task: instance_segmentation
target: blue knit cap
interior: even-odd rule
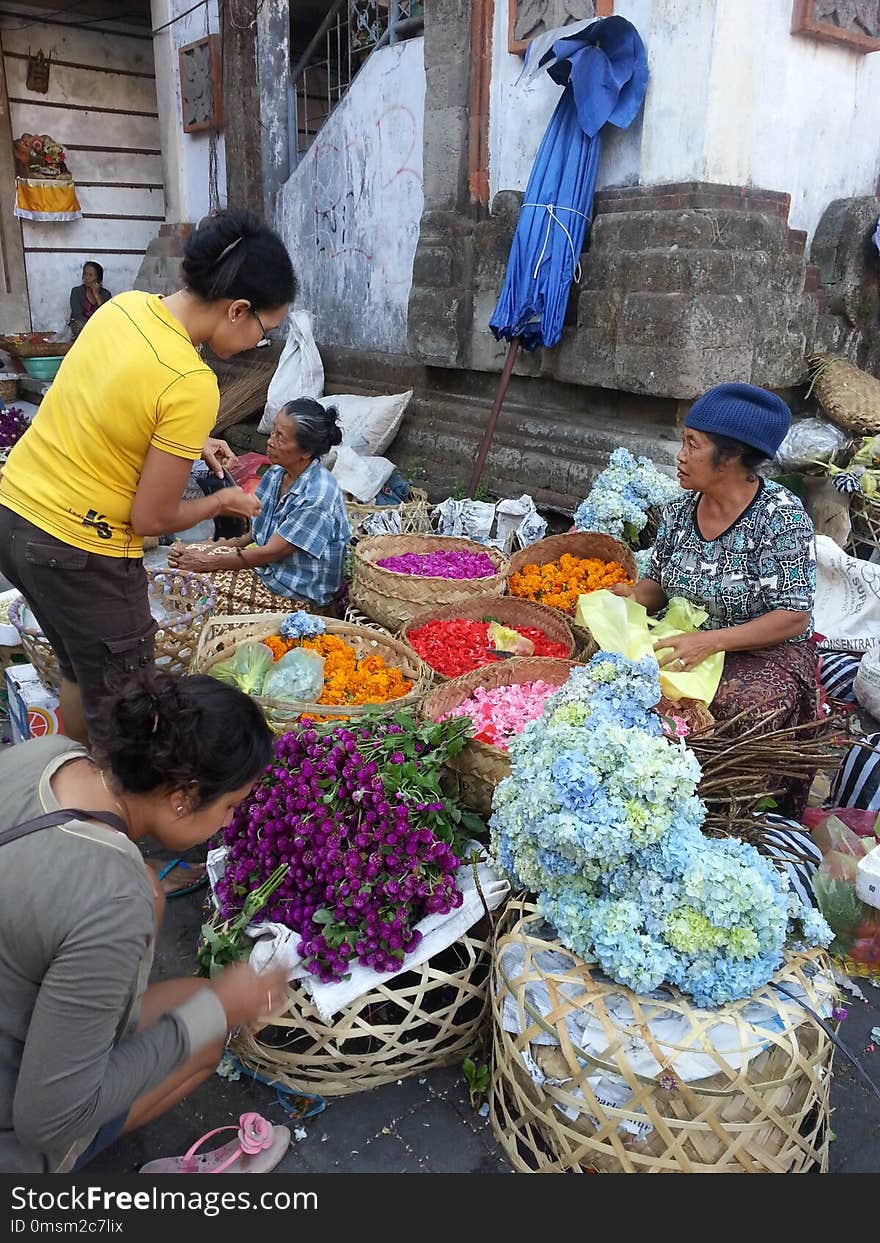
[[[769,458],[774,457],[791,425],[791,413],[785,402],[768,390],[744,383],[729,383],[714,387],[697,400],[686,415],[684,425],[694,430],[721,435],[740,442],[759,450]]]

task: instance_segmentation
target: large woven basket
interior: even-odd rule
[[[152,611],[162,615],[154,638],[155,664],[173,675],[182,675],[188,672],[204,623],[214,610],[215,603],[212,585],[208,576],[167,569],[146,570]],[[18,630],[24,650],[44,686],[57,693],[60,687],[60,671],[54,652],[22,598],[15,602],[9,610],[9,620]]]
[[[20,358],[49,357],[56,357],[65,355],[72,348],[73,341],[27,341],[17,342],[4,337],[0,341],[0,348],[11,354]]]
[[[528,658],[515,657],[497,664],[477,669],[437,686],[427,697],[422,707],[422,713],[427,719],[435,721],[469,697],[479,686],[486,689],[540,680],[562,687],[576,663],[569,660],[532,657]],[[495,786],[511,772],[509,754],[500,748],[472,739],[459,754],[448,761],[448,765],[458,774],[460,782],[460,796],[463,802],[484,816],[490,813]]]
[[[400,637],[411,646],[410,632],[431,621],[464,619],[481,621],[489,617],[509,627],[537,628],[551,641],[566,645],[568,658],[574,658],[576,645],[569,620],[560,612],[518,597],[478,596],[459,604],[430,609],[413,617],[404,625]],[[447,681],[446,677],[438,671],[431,669],[437,681]]]
[[[287,1006],[282,1016],[255,1036],[242,1029],[233,1046],[234,1052],[248,1067],[294,1089],[312,1088],[324,1096],[342,1096],[376,1087],[458,1062],[477,1047],[487,1014],[490,943],[483,920],[452,945],[423,964],[382,983],[326,1021],[320,1015],[304,989],[295,982],[289,986]]]
[[[213,585],[216,599],[216,611],[222,615],[269,613],[278,614],[300,610],[311,611],[310,603],[279,595],[268,589],[252,568],[201,571],[209,575]],[[214,542],[186,544],[182,546],[210,557],[229,554],[228,546]]]
[[[850,495],[850,533],[845,550],[851,555],[864,560],[870,560],[875,552],[880,550],[880,502],[859,492]]]
[[[636,565],[633,553],[625,544],[611,536],[599,533],[574,531],[545,538],[516,552],[510,560],[509,576],[513,576],[529,565],[543,565],[557,560],[565,554],[581,559],[593,558],[607,562],[614,561],[619,563],[629,578],[636,580]]]
[[[836,992],[827,958],[818,951],[789,956],[772,982],[747,999],[712,1010],[701,1009],[671,985],[639,997],[564,948],[530,903],[512,900],[497,927],[492,977],[493,1063],[490,1108],[496,1139],[518,1172],[795,1173],[827,1170],[832,1043],[799,1004],[775,989],[776,983],[801,994],[812,1009],[825,1014]],[[706,1076],[683,1080],[677,1072],[684,1053],[704,1061]],[[709,1033],[722,1022],[733,1047],[717,1048]],[[750,1022],[749,1006],[764,1006],[764,1017]],[[641,1074],[633,1066],[638,1055]]]
[[[368,715],[392,715],[401,710],[417,708],[431,684],[430,672],[408,645],[378,630],[331,619],[325,619],[325,633],[337,636],[354,648],[359,657],[378,655],[389,665],[398,667],[413,684],[410,692],[402,697],[379,704],[334,706],[302,701],[281,701],[257,697],[271,725],[279,729],[290,728],[305,715],[335,721],[352,720]],[[259,641],[278,633],[287,613],[267,614],[212,617],[204,627],[192,664],[191,672],[208,673],[218,661],[231,657],[239,644],[250,640]]]
[[[873,435],[880,431],[880,381],[844,358],[831,355],[812,354],[808,359],[811,376],[811,386],[822,409],[833,422],[858,435]]]
[[[463,538],[422,535],[403,536],[374,536],[355,544],[351,596],[353,606],[395,633],[414,616],[430,608],[459,604],[478,596],[500,596],[504,594],[508,560],[494,549]],[[437,551],[466,551],[488,555],[498,570],[492,577],[458,580],[397,573],[380,567],[378,561],[408,553],[428,553]]]
[[[427,492],[417,488],[411,488],[408,500],[394,505],[381,506],[350,501],[345,502],[347,515],[352,537],[355,541],[369,537],[375,533],[370,529],[375,518],[390,522],[400,529],[394,533],[403,535],[431,533],[432,527]]]

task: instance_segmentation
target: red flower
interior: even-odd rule
[[[488,626],[486,622],[460,618],[447,620],[433,620],[409,632],[409,641],[417,653],[427,664],[445,677],[456,677],[473,669],[492,664],[503,658],[494,655],[488,642]],[[549,640],[540,629],[533,627],[510,627],[534,642],[536,656],[566,657],[569,653],[566,645]]]

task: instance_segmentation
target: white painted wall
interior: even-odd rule
[[[843,48],[790,35],[792,0],[616,0],[615,12],[633,22],[646,44],[650,77],[643,114],[627,132],[613,132],[604,143],[598,186],[703,180],[791,193],[790,225],[812,234],[827,204],[835,198],[874,192],[880,170],[880,144],[877,121],[880,95],[880,53],[865,56]],[[523,61],[507,52],[508,0],[496,0],[490,102],[490,190],[524,189],[540,141],[561,90],[547,77],[530,86],[516,85]]]
[[[115,293],[131,287],[147,245],[165,217],[151,39],[48,23],[30,24],[23,9],[23,16],[4,15],[0,21],[13,136],[23,132],[48,133],[65,147],[83,213],[82,220],[61,223],[21,222],[33,330],[63,331],[68,323],[70,287],[79,283],[83,261],[94,258],[104,266],[104,285]],[[47,95],[26,90],[27,54],[40,48],[53,58]],[[52,16],[44,10],[34,10],[34,15]]]
[[[197,222],[212,210],[210,183],[212,136],[207,132],[188,134],[183,131],[178,52],[179,48],[220,30],[218,0],[208,0],[207,4],[178,20],[155,36],[153,40],[163,167],[167,200],[167,220],[174,223]],[[152,0],[153,29],[157,30],[192,7],[193,0]],[[213,138],[216,154],[218,206],[226,203],[226,173],[224,137],[222,131]]]
[[[298,304],[314,313],[317,343],[392,352],[405,350],[407,305],[423,204],[422,173],[425,84],[422,37],[374,52],[278,196],[276,225],[290,251],[301,286]]]

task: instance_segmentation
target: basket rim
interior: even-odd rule
[[[352,705],[324,705],[312,701],[271,699],[254,695],[253,699],[266,708],[279,712],[293,709],[298,716],[308,715],[310,709],[315,716],[328,717],[362,715],[374,709],[404,709],[417,705],[432,682],[429,668],[413,650],[390,633],[333,618],[323,618],[326,633],[363,635],[374,646],[384,646],[415,665],[417,676],[410,678],[413,684],[411,690],[405,695],[395,699],[368,704]],[[212,615],[205,623],[190,662],[190,673],[208,673],[219,657],[204,666],[205,652],[213,631],[223,628],[227,632],[256,623],[266,624],[266,637],[278,632],[281,624],[290,613]]]
[[[614,558],[631,577],[635,576],[636,564],[633,552],[624,542],[603,532],[583,531],[567,531],[544,538],[517,551],[510,559],[509,572],[510,577],[520,572],[527,564],[547,564],[565,554],[565,548],[545,560],[535,559],[537,553],[539,557],[542,546],[549,552],[548,546],[559,547],[560,541],[570,542],[574,545],[586,538],[607,541],[620,553]],[[569,555],[578,556],[575,551]]]
[[[411,647],[410,632],[434,620],[478,620],[473,614],[484,609],[496,610],[501,604],[502,611],[523,608],[526,614],[536,611],[539,615],[531,619],[536,629],[540,629],[550,641],[562,642],[562,638],[556,638],[539,624],[545,619],[540,614],[546,615],[557,628],[564,630],[569,650],[566,657],[546,657],[546,659],[574,659],[577,651],[577,642],[567,617],[558,611],[527,598],[507,595],[501,596],[486,595],[473,597],[452,605],[439,605],[416,614],[399,629],[400,638]],[[448,681],[452,680],[422,658],[435,677]],[[474,667],[479,668],[492,667],[496,662],[491,660],[487,665]],[[504,623],[515,627],[517,623],[512,619]]]
[[[510,563],[508,558],[497,549],[463,537],[453,537],[422,533],[413,533],[408,535],[402,534],[370,536],[354,545],[354,555],[355,563],[362,561],[375,573],[386,575],[390,578],[421,584],[448,582],[488,583],[506,575]],[[382,541],[390,540],[427,541],[455,550],[486,553],[496,566],[495,574],[461,580],[450,579],[435,575],[415,575],[390,570],[377,564],[375,559],[367,554],[377,550],[372,547]]]

